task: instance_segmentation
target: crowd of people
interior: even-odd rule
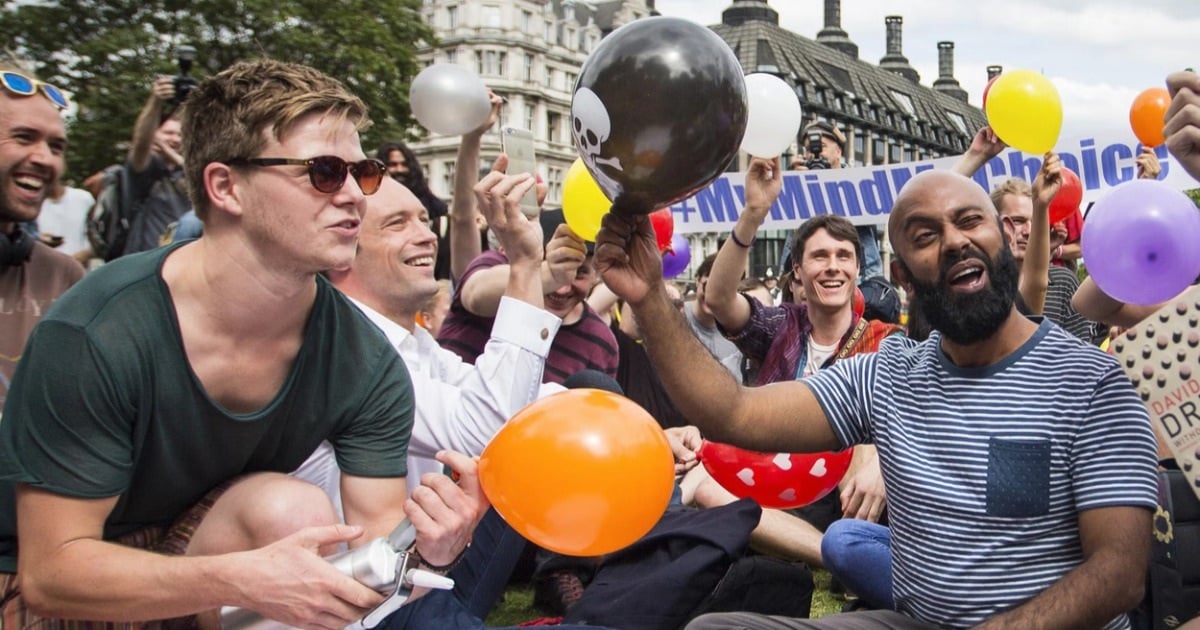
[[[1097,348],[1112,326],[1133,326],[1155,307],[1118,303],[1072,270],[1079,236],[1049,222],[1047,209],[1062,183],[1062,161],[1050,152],[1033,182],[1011,180],[987,192],[969,177],[1006,146],[983,128],[954,169],[923,172],[903,186],[887,219],[894,259],[884,278],[877,234],[833,215],[810,219],[795,229],[775,287],[746,276],[751,246],[782,186],[780,158],[750,160],[744,209],[723,245],[698,267],[694,297],[662,276],[661,252],[648,217],[608,214],[593,244],[576,235],[556,208],[527,218],[520,201],[546,191],[532,174],[508,174],[503,154],[485,176],[460,167],[449,205],[430,192],[415,154],[401,143],[388,143],[368,158],[358,134],[370,123],[365,104],[339,81],[300,64],[256,59],[237,63],[199,83],[178,108],[171,80],[154,80],[122,168],[139,207],[119,258],[84,272],[91,253],[67,217],[90,202],[61,185],[68,145],[59,91],[7,63],[0,105],[0,606],[3,628],[141,627],[147,622],[219,628],[221,607],[238,607],[295,627],[345,628],[389,600],[322,558],[389,535],[407,519],[416,539],[404,552],[411,566],[453,578],[452,590],[416,586],[382,624],[391,628],[481,628],[531,546],[488,505],[474,459],[518,409],[566,388],[608,383],[645,408],[668,435],[679,473],[671,510],[704,515],[739,501],[696,463],[703,438],[770,453],[856,450],[838,489],[804,509],[763,509],[747,543],[753,553],[825,569],[857,598],[844,614],[818,619],[767,615],[755,608],[694,615],[687,628],[1132,628],[1144,598],[1161,451],[1145,407],[1118,362]],[[532,573],[541,606],[567,619],[605,561],[537,550]],[[1166,79],[1174,99],[1165,124],[1168,146],[1179,165],[1200,181],[1200,77],[1184,71]],[[823,157],[789,166],[837,169],[845,139],[835,126],[821,121],[805,131],[821,137]],[[459,164],[478,164],[483,135],[501,119],[503,99],[493,93],[488,121],[460,139]],[[1139,176],[1156,178],[1162,169],[1151,151],[1139,156]],[[853,308],[860,284],[869,304]],[[901,323],[901,289],[910,317]]]

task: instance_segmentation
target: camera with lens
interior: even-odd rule
[[[177,48],[177,61],[180,73],[173,78],[174,90],[174,96],[169,104],[174,108],[178,108],[187,98],[190,93],[198,84],[197,80],[189,75],[195,58],[196,51],[193,46],[182,45]]]
[[[810,156],[805,165],[810,170],[826,170],[831,168],[831,164],[826,158],[821,155],[823,149],[822,132],[818,130],[813,130],[808,132],[807,141],[808,152]]]

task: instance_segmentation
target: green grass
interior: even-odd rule
[[[486,625],[493,627],[512,626],[535,619],[550,616],[548,612],[533,607],[533,586],[528,584],[521,584],[510,587],[486,621]],[[814,572],[814,589],[810,618],[818,618],[839,612],[844,604],[844,598],[829,591],[830,573],[817,568]]]

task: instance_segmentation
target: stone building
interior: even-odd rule
[[[837,125],[847,136],[845,158],[849,165],[884,164],[958,154],[965,150],[976,130],[987,122],[982,110],[969,104],[967,95],[954,76],[954,42],[938,42],[939,76],[927,87],[902,51],[902,16],[886,16],[886,52],[877,64],[859,58],[858,47],[841,27],[841,0],[824,0],[824,24],[814,39],[779,27],[779,16],[766,0],[732,0],[713,30],[731,46],[746,72],[770,72],[792,84],[803,109],[806,123],[820,119]],[[576,155],[569,127],[571,93],[584,59],[606,34],[632,20],[655,14],[654,0],[425,0],[423,12],[439,38],[437,47],[419,52],[425,63],[459,63],[474,69],[492,89],[508,98],[501,123],[533,130],[540,171],[549,188],[547,204],[560,204],[563,176]],[[426,170],[432,188],[439,196],[450,197],[458,137],[430,136],[412,145]],[[760,276],[779,259],[786,233],[761,234],[751,261],[751,272]],[[694,264],[714,250],[727,234],[712,234],[691,238]],[[483,138],[483,169],[500,150],[500,135],[495,130]],[[745,155],[731,169],[745,165]]]

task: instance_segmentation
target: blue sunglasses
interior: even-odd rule
[[[7,90],[16,94],[24,96],[31,96],[40,90],[59,110],[66,109],[69,103],[62,91],[52,85],[33,79],[12,71],[5,71],[0,74],[0,81]]]

